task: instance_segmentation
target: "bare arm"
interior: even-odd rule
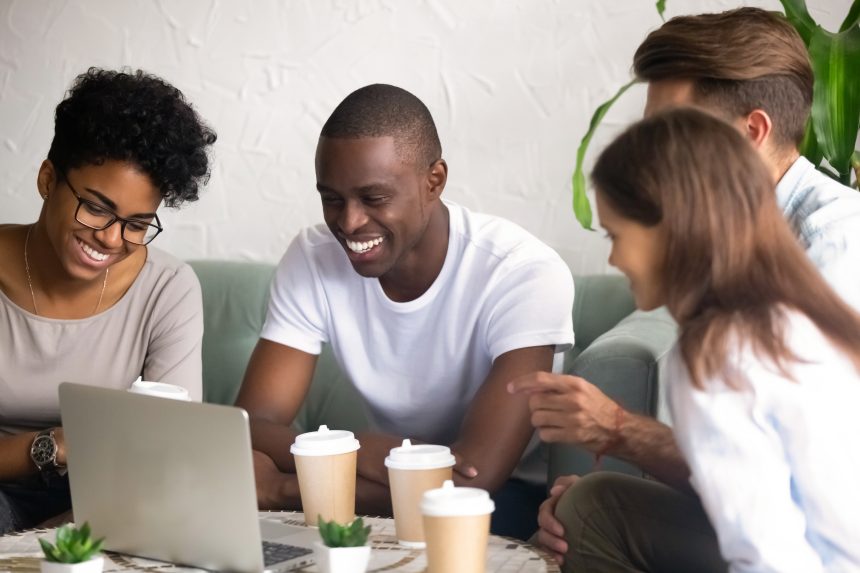
[[[508,381],[535,368],[551,368],[553,352],[551,347],[532,347],[507,352],[496,359],[490,372],[467,411],[458,440],[451,447],[458,461],[454,473],[455,483],[494,491],[504,484],[516,466],[533,432],[530,425],[527,405],[508,394],[506,387]],[[390,504],[387,494],[388,480],[384,460],[391,448],[401,445],[402,438],[378,433],[362,433],[359,437],[360,442],[358,474],[367,481],[367,502],[373,504],[381,503]],[[373,491],[385,492],[385,499],[373,497]],[[377,491],[376,484],[384,488]]]
[[[452,445],[452,449],[461,461],[474,467],[475,472],[468,472],[475,476],[470,478],[462,469],[455,473],[455,482],[459,485],[478,487],[494,492],[506,482],[517,465],[533,433],[529,420],[529,410],[526,402],[508,393],[506,389],[510,381],[536,369],[552,369],[553,348],[549,346],[516,349],[503,354],[494,361],[491,371],[473,400],[466,414],[458,440]]]
[[[236,404],[248,411],[253,448],[266,456],[255,455],[254,459],[259,503],[262,508],[295,507],[298,502],[298,487],[293,483],[295,476],[278,475],[282,472],[295,473],[295,465],[289,449],[297,434],[290,426],[301,406],[309,389],[317,359],[316,355],[306,353],[262,338],[257,344],[250,359]],[[275,467],[268,467],[273,460]]]
[[[596,453],[611,455],[629,462],[668,485],[683,491],[691,491],[688,482],[689,470],[675,441],[671,428],[652,418],[633,414],[620,409],[619,405],[610,399],[591,383],[579,377],[541,372],[534,372],[512,382],[508,389],[513,393],[528,395],[528,403],[531,413],[531,421],[544,441],[576,444]]]
[[[30,446],[38,432],[27,432],[0,439],[0,459],[2,463],[0,467],[0,482],[13,481],[38,473],[38,469],[30,457]]]
[[[38,474],[39,470],[30,457],[30,449],[33,441],[39,432],[33,431],[2,438],[0,440],[0,482],[15,481],[30,476]],[[54,437],[58,447],[56,461],[61,466],[66,466],[66,461],[63,428],[54,428]]]

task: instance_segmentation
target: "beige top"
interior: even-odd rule
[[[139,375],[145,380],[176,384],[187,388],[193,401],[202,399],[202,367],[201,346],[203,330],[202,298],[199,282],[188,265],[157,249],[148,248],[147,259],[134,283],[116,304],[95,316],[74,320],[55,319],[37,316],[17,306],[0,290],[0,435],[11,434],[58,425],[60,418],[57,388],[61,382],[67,381],[126,390]]]

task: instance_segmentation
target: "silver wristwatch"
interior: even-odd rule
[[[56,472],[66,468],[57,463],[58,446],[54,434],[54,429],[48,429],[39,433],[34,439],[31,445],[30,452],[31,459],[38,468],[43,474]]]

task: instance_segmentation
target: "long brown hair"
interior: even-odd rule
[[[677,108],[635,123],[603,151],[591,175],[598,193],[622,216],[648,226],[662,225],[666,243],[665,259],[659,275],[667,297],[667,306],[680,325],[679,347],[695,385],[708,378],[727,375],[726,360],[735,342],[748,343],[756,354],[769,360],[785,374],[787,362],[797,360],[784,340],[785,307],[802,312],[860,368],[860,316],[831,289],[808,258],[778,208],[771,176],[750,143],[733,127],[715,117],[693,108]]]
[[[773,120],[775,140],[782,146],[799,144],[803,137],[813,97],[813,74],[805,46],[800,36],[783,15],[755,8],[746,7],[719,13],[675,17],[648,35],[635,53],[633,68],[638,79],[649,81],[686,79],[693,81],[693,96],[698,103],[711,106],[730,120],[747,115],[755,109],[764,109]]]

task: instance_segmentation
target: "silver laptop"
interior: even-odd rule
[[[247,412],[239,408],[179,401],[63,382],[59,388],[62,423],[64,429],[74,516],[77,523],[89,522],[95,535],[106,537],[105,547],[111,551],[208,569],[243,572],[284,571],[312,563],[312,543],[319,538],[316,530],[258,517]]]

